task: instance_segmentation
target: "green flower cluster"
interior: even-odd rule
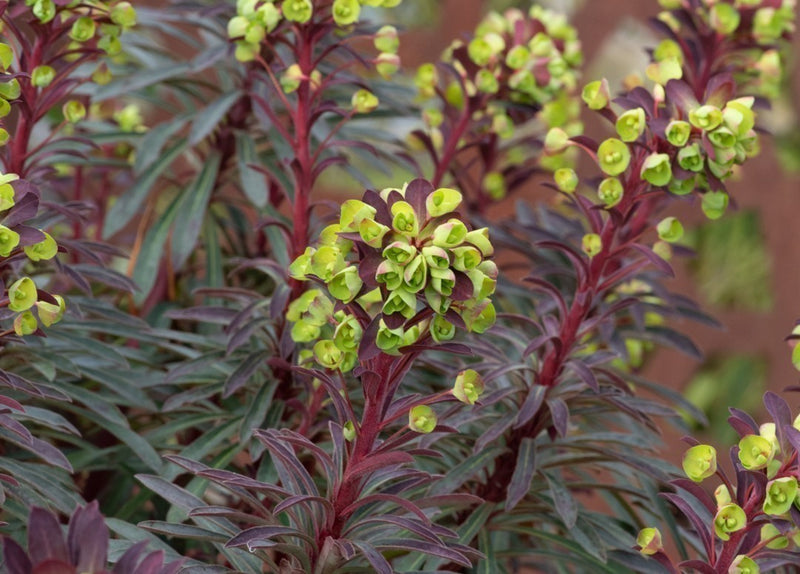
[[[39,322],[48,327],[61,319],[65,308],[64,300],[58,295],[42,298],[33,280],[28,277],[22,277],[10,285],[4,293],[5,305],[16,314],[14,321],[14,331],[20,336],[32,334],[38,329]],[[51,260],[58,253],[58,246],[55,240],[47,233],[39,229],[42,238],[36,243],[23,244],[21,234],[13,228],[0,224],[0,267],[6,259],[22,253],[32,262]],[[0,174],[0,215],[13,209],[16,204],[16,193],[13,183],[19,179],[16,174]],[[35,306],[39,318],[31,312]]]
[[[227,31],[230,39],[234,41],[236,46],[235,55],[236,59],[242,62],[253,61],[259,53],[261,43],[279,24],[283,20],[299,24],[305,24],[311,20],[315,12],[315,6],[311,0],[242,0],[237,0],[237,14],[228,23]],[[330,17],[338,27],[348,27],[359,22],[362,6],[369,6],[390,8],[399,5],[403,0],[334,0],[330,6]],[[390,54],[396,54],[396,50],[381,51]],[[328,18],[327,11],[322,18]]]
[[[743,50],[736,59],[740,84],[747,84],[747,93],[758,93],[770,98],[778,97],[783,70],[781,53],[774,48],[775,43],[795,32],[796,0],[702,0],[697,8],[692,10],[692,16],[701,34],[709,35],[718,34],[731,37],[741,46],[752,46],[751,50]],[[685,8],[685,3],[680,0],[659,0],[665,10],[658,17],[674,31],[679,34],[686,22],[671,11]],[[652,66],[647,75],[654,79],[650,72],[675,70],[674,63],[666,62],[659,66]]]
[[[312,278],[325,284],[329,294],[342,307],[357,305],[366,313],[352,313],[376,322],[374,345],[386,354],[400,354],[400,348],[430,339],[437,343],[452,340],[458,326],[481,334],[495,322],[495,310],[490,298],[496,287],[497,267],[491,259],[493,248],[486,228],[470,230],[455,212],[462,200],[461,192],[445,188],[435,189],[425,180],[415,180],[402,189],[387,189],[379,193],[367,192],[362,200],[349,200],[342,205],[339,222],[328,226],[322,232],[318,246],[309,248],[289,266],[292,277],[301,280]],[[347,358],[346,353],[354,351],[367,327],[348,314],[337,315],[330,300],[317,289],[293,302],[289,319],[295,323],[291,336],[298,342],[310,342],[331,332],[325,330],[329,324],[335,333],[325,348],[330,351],[334,345]],[[315,346],[315,357],[319,361],[318,342]]]
[[[357,350],[363,334],[363,329],[355,317],[341,310],[334,312],[334,304],[328,296],[319,289],[312,289],[305,292],[289,305],[286,318],[293,323],[291,334],[293,341],[300,343],[314,343],[313,350],[303,349],[298,360],[301,364],[312,359],[325,369],[337,369],[344,373],[350,371],[357,363]]]
[[[43,25],[55,21],[71,23],[68,35],[71,41],[68,51],[81,49],[85,43],[96,41],[96,46],[110,56],[119,55],[122,51],[120,36],[127,30],[136,24],[137,16],[135,9],[129,1],[111,2],[98,1],[65,3],[52,0],[26,0],[25,4],[30,7],[33,14]]]
[[[443,61],[453,65],[460,76],[460,80],[452,80],[444,89],[447,103],[461,109],[466,98],[481,94],[497,95],[501,100],[541,106],[557,100],[566,92],[572,92],[577,84],[578,69],[583,59],[577,32],[561,14],[534,5],[527,14],[513,8],[504,13],[490,12],[477,27],[473,39],[466,45],[459,41],[450,46],[443,57]],[[435,96],[439,77],[434,64],[425,64],[418,69],[415,82],[421,97],[425,99]],[[503,131],[503,126],[495,126]]]

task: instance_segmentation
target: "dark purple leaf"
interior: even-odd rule
[[[560,436],[562,437],[566,436],[569,420],[569,412],[567,404],[563,400],[556,398],[546,401],[551,414],[554,427]]]
[[[428,195],[434,191],[433,185],[429,181],[419,178],[408,183],[405,192],[405,201],[408,202],[417,214],[417,217],[423,221],[427,218],[426,201]]]
[[[573,370],[586,384],[590,388],[595,392],[599,392],[599,384],[594,374],[590,368],[580,360],[572,360],[567,363],[567,367]]]
[[[353,541],[353,544],[358,547],[363,555],[374,569],[377,574],[394,574],[394,570],[384,556],[368,543],[359,541]]]
[[[332,515],[336,512],[335,511],[331,503],[326,499],[318,496],[295,495],[284,499],[272,509],[272,514],[277,515],[298,504],[306,504],[311,503],[318,504],[325,508],[326,512]]]
[[[689,111],[698,107],[699,103],[694,93],[689,85],[685,81],[673,79],[668,82],[665,87],[666,98],[668,103],[676,107],[683,112],[684,117],[688,116]]]
[[[277,536],[288,535],[295,535],[300,534],[296,529],[282,526],[257,526],[245,530],[229,540],[225,545],[227,547],[248,546],[249,549],[252,543],[256,541],[270,540]]]
[[[780,445],[785,448],[786,443],[784,433],[784,427],[792,425],[792,413],[790,408],[786,401],[773,392],[768,391],[763,398],[764,405],[775,422],[777,437]]]
[[[577,503],[569,490],[561,479],[557,478],[551,478],[549,475],[545,474],[555,509],[557,513],[564,523],[567,529],[572,529],[575,525],[579,512]]]
[[[274,354],[270,351],[261,351],[251,354],[241,362],[226,380],[223,392],[223,398],[227,398],[233,394],[246,384],[259,367],[266,364],[265,360]]]
[[[686,518],[690,521],[701,540],[707,555],[711,555],[714,543],[712,537],[709,526],[699,516],[695,511],[692,504],[683,499],[680,495],[672,493],[662,493],[661,496],[668,500],[680,510]]]
[[[548,391],[548,387],[534,384],[529,390],[525,400],[519,410],[514,427],[515,428],[520,428],[528,423],[538,412]]]
[[[191,308],[171,310],[165,314],[169,317],[178,320],[189,320],[207,322],[227,325],[237,316],[237,310],[231,308],[215,306],[200,306]]]
[[[799,431],[790,425],[784,427],[785,436],[789,443],[793,447],[796,452],[800,453],[800,431]]]
[[[413,457],[405,452],[399,451],[382,453],[370,456],[349,468],[348,469],[348,474],[352,479],[366,477],[371,473],[385,467],[413,462]]]
[[[44,233],[39,229],[22,224],[14,226],[13,230],[20,235],[20,246],[29,246],[40,242],[45,239]]]
[[[70,556],[63,538],[62,532],[58,521],[52,513],[42,508],[33,507],[30,513],[28,531],[28,551],[36,558],[37,564],[49,559],[70,563]]]
[[[730,407],[729,410],[732,416],[728,418],[728,422],[742,437],[750,434],[759,434],[759,427],[753,418],[747,413],[736,408]]]
[[[88,506],[76,510],[70,519],[67,540],[72,562],[77,568],[78,572],[99,572],[105,569],[107,562],[107,556],[109,532],[102,515],[100,515],[98,501],[92,501]]]
[[[31,219],[37,215],[39,204],[38,197],[32,193],[27,193],[22,199],[17,201],[13,208],[9,211],[2,223],[7,227],[13,228]]]
[[[649,247],[638,243],[630,243],[629,247],[639,252],[652,264],[660,271],[670,277],[674,277],[675,273],[670,264],[658,255]]]
[[[32,566],[31,562],[23,548],[12,539],[3,536],[3,552],[4,564],[8,574],[31,574]]]
[[[442,544],[433,544],[422,540],[404,539],[383,539],[380,545],[376,545],[377,549],[393,550],[400,549],[407,550],[413,552],[420,552],[426,554],[443,558],[467,567],[471,567],[471,563],[469,559],[461,553]]]
[[[505,512],[510,512],[528,493],[536,468],[536,444],[534,438],[526,437],[522,439],[518,452],[514,470],[512,477],[507,489],[505,508]]]

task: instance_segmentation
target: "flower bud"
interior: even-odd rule
[[[493,304],[487,300],[486,302],[483,302],[470,311],[467,317],[463,317],[467,325],[470,332],[481,334],[488,330],[496,322],[496,310]]]
[[[457,247],[451,250],[454,257],[453,260],[453,268],[459,271],[465,272],[475,268],[480,264],[482,260],[481,253],[478,249],[472,246],[464,246],[460,247]]]
[[[593,110],[599,110],[607,107],[610,99],[610,93],[608,83],[606,79],[602,79],[588,84],[583,88],[582,94],[582,98],[588,107]]]
[[[56,7],[53,0],[35,0],[32,10],[33,14],[38,18],[41,23],[45,24],[53,20],[56,14]]]
[[[44,88],[50,85],[56,76],[56,70],[50,66],[42,65],[43,66],[38,66],[32,71],[31,80],[31,84],[36,87]]]
[[[342,232],[353,232],[358,230],[363,219],[373,219],[377,212],[375,208],[359,200],[347,200],[342,205],[340,209],[340,219],[339,224]]]
[[[714,495],[717,507],[723,506],[732,502],[731,494],[725,484],[720,484],[715,490]]]
[[[600,183],[598,190],[598,195],[601,201],[609,208],[618,204],[622,199],[624,192],[622,184],[617,177],[612,177],[606,178]]]
[[[109,84],[113,80],[113,75],[108,66],[105,62],[101,62],[92,74],[91,78],[93,82],[100,86]]]
[[[763,525],[760,532],[760,541],[762,542],[771,541],[766,544],[766,548],[775,549],[783,549],[788,547],[789,541],[773,524],[769,523]]]
[[[446,313],[450,306],[452,301],[447,297],[436,291],[431,284],[428,284],[424,291],[425,298],[428,305],[431,309],[437,313],[442,314]]]
[[[427,267],[431,269],[447,269],[450,265],[450,261],[448,253],[440,247],[434,246],[427,246],[422,248],[422,253],[426,261]]]
[[[679,150],[677,157],[678,163],[682,169],[694,172],[700,172],[704,169],[705,158],[698,143],[695,143]]]
[[[446,188],[439,188],[427,196],[426,201],[426,209],[429,217],[434,218],[453,212],[460,206],[463,198],[462,194],[457,190]]]
[[[395,54],[383,52],[385,53],[380,53],[375,61],[375,68],[379,75],[385,79],[390,79],[399,70],[400,64],[400,58]]]
[[[376,346],[387,354],[398,354],[397,348],[403,343],[403,337],[404,333],[402,327],[395,329],[389,329],[382,319],[379,324],[378,333],[376,337]]]
[[[314,357],[318,364],[327,369],[336,369],[341,363],[344,357],[342,350],[338,348],[333,340],[325,339],[317,342],[313,347]]]
[[[256,20],[264,29],[268,33],[272,32],[277,26],[279,24],[282,17],[280,10],[271,2],[266,2],[256,9]]]
[[[501,200],[506,196],[507,192],[506,184],[504,175],[501,172],[493,171],[486,174],[483,179],[482,184],[489,196],[494,200]]]
[[[17,174],[8,174],[4,176],[0,176],[0,212],[7,210],[15,205],[15,192],[13,187],[8,182],[18,179]],[[3,242],[2,238],[3,228],[0,226],[0,250]]]
[[[667,139],[673,146],[682,147],[688,142],[691,134],[691,126],[688,122],[676,120],[677,121],[671,121],[667,126],[665,133]]]
[[[689,114],[689,120],[692,125],[700,129],[708,131],[712,130],[719,126],[722,122],[723,118],[721,110],[715,106],[711,105],[704,105],[692,110]]]
[[[508,67],[514,70],[518,70],[526,67],[531,58],[531,53],[524,45],[516,45],[508,51],[505,62]]]
[[[428,269],[426,260],[424,255],[420,253],[413,258],[404,268],[403,275],[404,288],[410,293],[416,293],[422,290],[426,285],[428,274]]]
[[[432,269],[430,272],[431,278],[430,285],[433,289],[435,291],[445,297],[449,297],[451,295],[455,285],[455,273],[450,269],[438,270],[440,269]]]
[[[356,438],[356,432],[354,424],[352,421],[347,421],[342,428],[343,437],[344,437],[346,441],[351,442]]]
[[[661,551],[663,547],[662,537],[660,531],[656,528],[643,528],[638,534],[636,542],[640,549],[640,553],[647,555],[653,555]]]
[[[110,13],[110,18],[113,23],[125,29],[133,27],[137,21],[137,15],[134,7],[127,0],[122,2],[119,2],[112,7]]]
[[[24,336],[32,334],[38,329],[38,323],[36,317],[29,311],[25,311],[15,317],[13,324],[14,332],[19,336]]]
[[[337,347],[344,351],[354,352],[358,349],[363,333],[363,329],[354,315],[348,315],[337,326],[334,333],[334,341]]]
[[[327,285],[330,294],[337,299],[345,303],[351,302],[359,293],[363,285],[356,266],[352,265],[335,274]]]
[[[0,256],[4,257],[8,257],[11,253],[18,245],[20,241],[20,237],[19,234],[6,226],[0,225]]]
[[[435,87],[438,82],[438,73],[434,64],[431,63],[421,64],[417,70],[414,81],[415,85],[420,92],[420,95],[425,98],[429,98],[435,95]]]
[[[655,61],[660,62],[672,58],[676,59],[679,63],[683,63],[683,55],[681,47],[677,42],[669,39],[665,39],[660,42],[653,51],[653,57]]]
[[[13,50],[9,45],[4,43],[0,43],[0,71],[6,71],[11,65],[13,61]]]
[[[35,244],[23,247],[24,252],[31,261],[51,260],[58,252],[58,247],[56,242],[50,235],[45,232],[44,231],[45,239]]]
[[[430,328],[430,332],[432,337],[435,342],[440,343],[448,341],[453,339],[456,333],[456,327],[442,315],[437,314],[431,323]]]
[[[709,15],[711,27],[720,34],[727,35],[732,34],[739,26],[741,17],[739,12],[733,5],[719,2],[712,6]]]
[[[698,483],[715,474],[717,469],[717,451],[711,446],[702,444],[690,448],[685,452],[682,462],[683,469],[689,479]]]
[[[410,293],[401,287],[391,291],[382,308],[383,315],[401,314],[408,319],[414,316],[417,310],[416,294]]]
[[[667,84],[670,80],[677,79],[681,79],[683,75],[683,71],[681,61],[675,57],[669,57],[660,61],[649,64],[645,71],[646,76],[658,85],[663,86]]]
[[[766,467],[773,458],[775,453],[772,443],[767,439],[758,435],[747,435],[740,440],[738,457],[745,469],[752,470],[758,470]]]
[[[348,26],[357,22],[359,18],[361,6],[358,0],[334,0],[331,10],[335,23],[339,26]]]
[[[562,128],[551,128],[546,135],[544,147],[546,152],[551,154],[554,153],[558,153],[564,150],[569,143],[569,136]]]
[[[419,433],[426,434],[434,431],[437,425],[437,417],[433,409],[426,405],[419,405],[409,410],[409,421],[408,425],[411,430]]]
[[[579,182],[579,178],[574,170],[570,168],[560,168],[554,172],[554,181],[559,190],[568,193],[574,192]]]
[[[382,256],[397,266],[405,266],[417,255],[417,249],[413,246],[403,241],[395,241],[388,245],[383,251]]]
[[[384,237],[389,231],[388,227],[373,220],[373,219],[366,218],[361,220],[358,226],[359,235],[366,244],[374,248],[380,248],[382,245]]]
[[[434,230],[433,237],[433,245],[439,247],[446,249],[450,249],[459,245],[465,241],[468,231],[464,223],[457,219],[450,219],[448,222],[440,225]]]
[[[754,560],[745,555],[737,555],[728,570],[728,574],[760,574],[760,568]]]
[[[618,117],[616,124],[617,133],[624,142],[632,142],[637,140],[644,132],[646,125],[646,118],[645,111],[641,108],[637,108],[625,112]]]
[[[783,33],[786,22],[781,11],[775,9],[770,7],[765,7],[757,10],[753,17],[753,36],[761,43],[769,43],[779,39]],[[792,16],[790,11],[789,17]]]
[[[374,37],[374,47],[380,52],[384,53],[397,54],[399,47],[399,39],[397,29],[393,26],[389,25],[385,25],[377,31]]]
[[[730,534],[743,529],[747,526],[747,518],[743,509],[735,504],[731,503],[720,507],[714,519],[714,530],[717,537],[724,541],[729,540]]]
[[[113,117],[118,124],[121,131],[128,132],[140,132],[144,127],[141,112],[138,106],[134,104],[131,104],[116,112],[115,112]]]
[[[667,185],[672,178],[672,173],[669,155],[654,153],[647,157],[643,163],[641,170],[641,177],[653,185],[659,187]]]
[[[289,94],[295,91],[299,88],[301,81],[305,78],[298,64],[292,64],[284,71],[280,78],[280,83],[284,93]]]
[[[721,218],[727,209],[729,201],[728,195],[723,191],[714,192],[712,191],[708,191],[702,197],[702,202],[701,207],[707,218],[713,220]]]
[[[676,195],[687,195],[693,192],[696,187],[696,179],[693,177],[683,180],[681,180],[674,178],[669,182],[668,188],[670,192]]]
[[[297,257],[289,266],[289,274],[293,279],[302,280],[306,280],[306,276],[311,272],[311,258],[316,250],[311,247],[307,247],[304,253]]]
[[[452,391],[454,396],[460,401],[469,405],[474,405],[484,391],[484,383],[482,377],[475,370],[467,369],[458,374]]]
[[[18,312],[22,312],[28,310],[37,302],[38,296],[38,292],[35,284],[32,279],[25,277],[18,280],[9,287],[8,292],[8,298],[9,300],[8,307],[11,311]]]
[[[21,89],[18,80],[14,78],[6,82],[0,82],[0,97],[8,101],[12,101],[19,98],[21,93]]]
[[[500,87],[498,79],[494,72],[487,69],[482,69],[477,72],[475,80],[475,87],[479,92],[487,94],[495,94],[499,91]]]
[[[652,247],[653,252],[657,255],[663,260],[668,261],[672,259],[673,252],[671,247],[669,243],[662,241],[656,241]]]
[[[467,48],[469,58],[478,66],[482,67],[488,65],[495,53],[489,42],[484,37],[476,37],[469,43]]]
[[[402,267],[396,263],[390,260],[381,261],[376,271],[376,282],[385,284],[390,291],[400,288],[403,282],[404,276]]]
[[[293,341],[297,343],[302,343],[314,341],[318,339],[321,333],[321,327],[310,321],[304,319],[300,319],[293,324],[290,335]]]
[[[282,11],[285,18],[290,21],[302,24],[307,22],[311,19],[313,12],[313,5],[311,0],[284,0],[282,7]]]
[[[5,100],[0,98],[0,118],[6,117],[10,112],[11,111],[11,107],[9,103]]]
[[[96,25],[93,19],[87,16],[83,16],[75,20],[69,33],[70,38],[75,41],[81,43],[87,42],[94,37],[96,30]]]
[[[778,478],[773,480],[768,483],[764,502],[762,507],[765,514],[772,515],[782,515],[788,512],[792,505],[798,493],[798,485],[797,480],[794,476]]]
[[[45,327],[58,323],[64,315],[64,310],[65,312],[68,306],[61,295],[53,295],[53,297],[58,303],[50,303],[46,301],[36,301],[36,310],[39,314],[39,319]]]
[[[343,253],[336,246],[321,246],[312,253],[310,260],[310,266],[311,272],[325,282],[329,282],[339,271],[343,270],[346,266]]]
[[[582,241],[582,249],[585,254],[592,258],[601,252],[603,247],[601,237],[597,234],[591,233],[583,236]]]
[[[360,89],[354,93],[351,99],[351,106],[356,113],[362,114],[374,111],[379,106],[379,100],[371,91],[364,89]]]
[[[249,44],[245,42],[237,42],[234,54],[235,59],[239,62],[246,63],[255,60],[260,50],[259,46],[254,44]],[[299,86],[299,80],[295,83],[293,80],[284,75],[280,79],[281,86],[285,93],[290,93],[296,90]]]
[[[598,162],[602,171],[611,176],[615,176],[619,175],[625,171],[630,163],[631,156],[630,151],[627,145],[618,139],[610,138],[600,144],[597,153]]]
[[[674,217],[667,217],[659,222],[657,226],[657,231],[660,239],[667,242],[673,243],[678,241],[683,237],[684,229],[680,221]]]

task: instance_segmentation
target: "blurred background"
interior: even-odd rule
[[[774,137],[764,138],[761,156],[748,163],[740,179],[729,184],[734,206],[722,220],[707,222],[696,204],[676,202],[673,211],[691,231],[685,241],[697,256],[674,261],[677,275],[667,286],[692,298],[721,323],[720,330],[690,322],[674,326],[689,335],[706,355],[700,362],[670,350],[659,350],[648,359],[644,371],[646,377],[681,391],[709,415],[710,425],[701,435],[718,444],[733,441],[733,432],[726,423],[729,405],[757,414],[762,413],[761,396],[766,389],[778,392],[798,383],[798,374],[791,362],[791,349],[784,340],[800,317],[800,133],[798,129],[800,78],[796,65],[800,44],[797,40],[787,63],[789,71],[783,98],[771,111],[760,114],[760,122]],[[656,0],[540,0],[540,4],[569,13],[584,45],[586,82],[605,76],[614,88],[631,72],[643,72],[647,62],[646,49],[659,41],[646,23],[660,10]],[[470,32],[489,9],[529,8],[531,0],[405,0],[398,11],[393,11],[404,28],[401,56],[407,68],[435,59],[450,42]],[[586,118],[588,134],[602,136],[610,128]],[[783,393],[795,411],[800,410],[800,393]],[[537,199],[545,197],[536,183],[526,194]],[[682,449],[673,449],[673,462],[678,462]],[[522,196],[509,198],[507,209]],[[676,446],[677,437],[667,440]]]

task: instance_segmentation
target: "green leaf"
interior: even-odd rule
[[[242,96],[242,92],[237,90],[226,94],[212,103],[204,109],[199,111],[196,115],[192,125],[189,137],[189,144],[194,146],[200,142],[214,130],[230,109]]]
[[[168,121],[160,124],[152,128],[142,137],[136,150],[136,158],[133,171],[136,176],[141,176],[142,172],[149,167],[161,157],[163,148],[172,136],[181,130],[190,119],[186,116],[180,116]]]
[[[433,496],[445,494],[457,491],[459,487],[484,468],[492,461],[503,452],[504,448],[494,447],[477,452],[465,460],[452,468],[445,477],[441,479],[431,487],[429,495]]]
[[[171,236],[171,245],[172,265],[174,269],[180,269],[195,248],[206,213],[211,196],[218,178],[221,160],[220,153],[214,152],[207,157],[204,163],[203,168],[191,185],[184,189],[178,200],[180,217],[176,219]]]
[[[536,443],[533,438],[527,437],[522,440],[518,453],[513,475],[508,487],[505,508],[506,512],[511,511],[528,493],[536,468]]]
[[[147,233],[137,257],[133,275],[133,279],[140,289],[134,299],[137,304],[141,304],[148,296],[156,280],[165,246],[169,233],[170,226],[179,214],[181,202],[175,199],[165,213],[161,215]]]
[[[165,151],[155,163],[123,194],[113,203],[106,216],[103,229],[103,238],[107,240],[127,225],[137,213],[146,199],[151,189],[159,178],[179,155],[183,152],[187,145],[186,139],[181,139]]]

